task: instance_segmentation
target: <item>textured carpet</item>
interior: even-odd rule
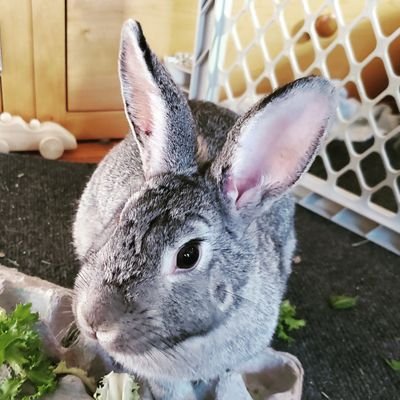
[[[288,345],[276,339],[275,348],[286,350],[298,356],[305,368],[304,399],[361,400],[400,400],[400,372],[393,371],[385,362],[385,358],[400,358],[400,258],[369,242],[353,247],[361,238],[299,207],[297,217],[298,253],[301,257],[301,262],[294,266],[294,271],[289,284],[288,297],[297,307],[298,316],[307,320],[307,327],[292,334],[296,341]],[[71,223],[76,203],[88,177],[93,170],[94,166],[46,161],[33,156],[13,155],[0,155],[0,263],[49,280],[62,285],[71,286],[78,268],[71,246]],[[334,310],[329,307],[328,299],[331,294],[358,295],[359,299],[357,306],[350,310]]]

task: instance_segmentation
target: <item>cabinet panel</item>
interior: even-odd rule
[[[36,115],[34,89],[32,26],[31,1],[27,0],[10,1],[8,0],[0,0],[0,30],[2,61],[1,85],[2,103],[2,111],[6,111],[12,114],[21,116],[26,120],[32,119]]]
[[[3,105],[2,96],[2,92],[1,77],[0,80],[0,112],[3,112]]]
[[[122,105],[120,93],[117,69],[117,60],[121,26],[126,19],[133,18],[141,23],[148,41],[154,52],[160,57],[180,51],[191,52],[193,48],[196,24],[197,0],[173,0],[169,1],[149,0],[104,0],[100,2],[91,0],[72,0],[67,2],[66,15],[67,61],[67,77],[68,111],[108,110],[122,110]]]
[[[79,139],[116,138],[123,137],[129,129],[123,111],[68,112],[67,107],[66,74],[66,23],[65,13],[66,5],[65,0],[32,0],[34,55],[35,98],[38,118],[45,120],[54,120],[67,128]]]

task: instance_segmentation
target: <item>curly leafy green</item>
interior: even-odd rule
[[[291,304],[289,300],[284,300],[281,305],[279,318],[276,333],[278,338],[285,341],[290,342],[294,340],[288,333],[288,331],[298,330],[298,329],[302,328],[306,325],[306,321],[302,319],[295,318],[296,314],[296,307]]]
[[[44,354],[42,349],[41,340],[35,326],[38,321],[38,313],[31,313],[31,304],[18,304],[14,311],[9,314],[2,310],[0,314],[0,400],[12,400],[16,399],[27,400],[41,399],[44,394],[53,391],[56,386],[56,377],[53,366]]]

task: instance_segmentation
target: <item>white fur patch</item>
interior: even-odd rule
[[[204,138],[203,136],[199,135],[197,137],[197,151],[196,158],[199,164],[204,163],[208,161],[209,154],[208,153],[208,147],[207,142]]]

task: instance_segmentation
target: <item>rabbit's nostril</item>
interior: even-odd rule
[[[81,332],[86,336],[92,339],[97,340],[98,321],[97,322],[92,311],[88,309],[87,304],[83,303],[78,303],[77,308],[76,317],[78,326]]]
[[[97,340],[97,332],[93,329],[91,329],[86,332],[89,337],[95,340]]]
[[[84,332],[84,334],[92,339],[97,340],[97,331],[94,327],[93,322],[87,320],[87,319],[84,318],[82,319],[81,320],[80,327],[83,334]]]

